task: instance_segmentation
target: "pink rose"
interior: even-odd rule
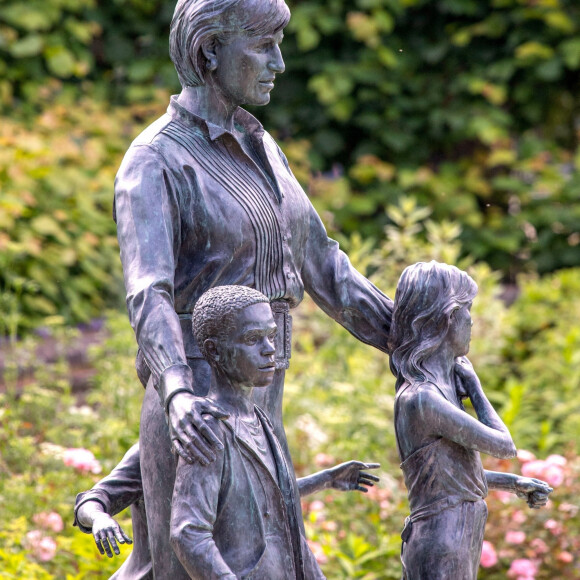
[[[514,511],[511,517],[512,522],[517,523],[515,524],[520,524],[524,523],[527,519],[527,517],[522,510],[517,510],[515,511]]]
[[[335,463],[334,457],[328,454],[322,453],[318,453],[314,459],[315,464],[319,467],[329,467]]]
[[[514,496],[510,493],[506,491],[500,490],[493,490],[494,495],[503,503],[509,503],[513,497]]]
[[[547,544],[541,539],[539,538],[535,538],[530,544],[531,548],[533,549],[536,554],[545,554],[549,552],[549,548]]]
[[[570,563],[573,561],[573,557],[571,553],[566,551],[562,551],[557,557],[558,560],[565,563]]]
[[[328,559],[325,553],[321,544],[312,540],[306,540],[312,552],[313,553],[318,564],[323,565],[327,563]]]
[[[325,508],[325,503],[320,500],[315,500],[310,503],[310,511],[315,512],[319,512],[324,510]]]
[[[536,459],[534,454],[529,451],[521,449],[517,451],[517,456],[518,460],[522,463],[526,463],[530,461],[532,461]]]
[[[517,559],[512,562],[507,574],[511,578],[515,578],[518,580],[534,580],[536,574],[538,570],[537,564],[533,561],[528,559]]]
[[[547,464],[547,465],[542,474],[542,477],[550,486],[555,487],[562,485],[564,478],[564,473],[563,468],[555,464]]]
[[[23,543],[26,549],[30,550],[35,558],[43,562],[50,561],[56,554],[57,545],[54,539],[48,536],[46,536],[39,530],[32,530],[26,534]]]
[[[80,471],[86,473],[92,473],[97,474],[101,472],[101,465],[96,459],[91,451],[83,448],[70,448],[65,450],[63,457],[64,465],[71,466]]]
[[[491,567],[498,563],[498,559],[497,554],[493,545],[488,541],[484,541],[482,547],[480,565],[485,568]]]
[[[505,540],[507,543],[516,544],[521,544],[525,541],[526,537],[524,532],[520,531],[511,531],[511,530],[506,533]]]
[[[34,515],[32,519],[34,523],[44,529],[51,530],[55,532],[60,532],[64,529],[64,525],[63,521],[61,517],[58,513],[54,512],[46,513],[48,512],[41,512]]]
[[[553,519],[550,519],[546,521],[544,525],[545,529],[549,530],[553,535],[560,535],[563,531],[563,527],[560,523]]]
[[[542,478],[544,471],[547,466],[547,462],[540,460],[536,460],[525,463],[522,467],[522,474],[527,477],[536,478]]]
[[[566,458],[561,455],[554,454],[547,457],[546,460],[547,463],[561,467],[565,467],[567,463],[567,462]]]

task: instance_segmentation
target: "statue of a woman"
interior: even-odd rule
[[[415,264],[404,271],[398,283],[394,306],[391,340],[391,368],[396,377],[395,424],[397,442],[409,500],[411,513],[405,523],[401,556],[405,580],[476,580],[487,513],[485,498],[489,487],[512,492],[527,500],[529,507],[536,508],[546,504],[551,489],[545,482],[512,474],[484,471],[479,455],[479,451],[501,458],[514,457],[516,449],[507,429],[485,396],[478,378],[465,356],[469,350],[472,322],[469,310],[477,292],[477,285],[467,274],[452,266],[432,262]],[[465,412],[461,399],[468,396],[477,415],[477,420]],[[456,385],[456,376],[460,377],[461,385]]]
[[[202,412],[223,416],[205,397],[209,386],[209,368],[191,334],[191,314],[199,297],[211,287],[234,284],[256,288],[270,299],[278,328],[275,376],[271,388],[255,401],[268,415],[290,465],[281,412],[284,377],[290,355],[290,310],[300,303],[306,290],[326,313],[363,341],[386,351],[393,302],[350,266],[347,256],[327,236],[321,221],[288,166],[287,161],[273,139],[241,105],[267,105],[276,75],[285,71],[279,46],[291,14],[283,0],[178,0],[171,27],[170,52],[183,88],[178,97],[173,97],[166,113],[134,140],[123,161],[115,183],[115,210],[130,320],[142,355],[141,376],[150,375],[142,408],[140,442],[141,470],[155,577],[177,579],[186,576],[169,547],[169,516],[176,461],[172,448],[187,461],[211,462],[220,443],[202,418]]]

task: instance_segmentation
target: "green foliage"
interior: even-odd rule
[[[502,271],[503,277],[512,280],[522,270],[548,271],[580,264],[579,161],[577,130],[580,6],[573,0],[516,1],[426,0],[319,0],[308,2],[291,2],[292,16],[283,47],[288,73],[281,76],[269,107],[255,111],[286,144],[291,156],[302,159],[301,175],[321,210],[332,212],[335,232],[378,238],[388,218],[384,210],[406,194],[433,208],[434,221],[453,220],[462,225],[462,256],[470,255]],[[174,3],[157,0],[119,0],[115,2],[48,0],[28,2],[25,9],[19,0],[5,0],[0,10],[0,108],[28,116],[55,101],[73,103],[82,95],[123,104],[156,99],[156,87],[179,90],[167,48],[168,30]],[[291,139],[309,150],[306,158]]]
[[[18,121],[4,120],[0,134],[0,302],[2,312],[0,333],[14,337],[17,331],[61,320],[67,322],[85,322],[101,314],[105,307],[122,305],[123,288],[115,225],[112,219],[113,181],[123,152],[145,118],[159,113],[158,109],[139,106],[111,109],[88,99],[66,106],[62,104],[51,106],[35,119],[31,127]]]
[[[580,553],[577,501],[580,466],[578,455],[580,404],[578,365],[578,333],[568,321],[578,319],[580,270],[566,270],[542,279],[531,277],[521,281],[522,292],[509,309],[498,297],[498,274],[485,265],[461,261],[478,282],[480,291],[471,311],[475,322],[470,356],[487,392],[509,425],[518,448],[528,448],[542,456],[563,451],[569,460],[550,506],[537,512],[528,510],[522,501],[491,495],[486,538],[493,543],[499,555],[498,564],[480,571],[480,579],[492,580],[504,578],[512,560],[528,557],[541,562],[537,580],[577,578]],[[81,401],[72,395],[64,356],[49,366],[36,362],[36,338],[30,337],[14,346],[6,360],[8,391],[0,396],[0,498],[3,514],[0,530],[0,578],[108,578],[121,562],[100,557],[91,538],[68,526],[61,532],[47,532],[56,542],[56,555],[44,563],[26,543],[25,535],[38,527],[32,517],[41,511],[55,511],[70,522],[75,494],[91,486],[101,476],[78,472],[61,461],[65,447],[88,447],[108,472],[137,438],[142,389],[133,369],[134,337],[124,314],[115,313],[107,319],[109,338],[90,353],[97,372],[91,392]],[[408,509],[393,433],[394,379],[390,373],[387,356],[359,342],[321,312],[308,298],[294,313],[294,347],[291,367],[287,374],[284,411],[287,434],[298,475],[303,475],[348,459],[381,462],[380,483],[368,495],[330,491],[303,500],[306,529],[311,545],[329,579],[395,580],[400,577],[400,532]],[[403,268],[413,260],[456,259],[460,251],[458,227],[437,223],[410,198],[389,211],[397,227],[375,251],[359,238],[350,240],[349,252],[357,266],[392,296],[394,283]],[[55,326],[52,332],[62,354],[78,337],[78,331]],[[34,379],[19,392],[15,377],[19,364],[35,364]],[[519,462],[488,460],[488,469],[521,472]],[[509,544],[504,535],[510,529],[526,532],[523,544]],[[130,529],[130,522],[125,514],[120,523]]]
[[[177,79],[173,66],[168,58],[167,37],[174,3],[157,0],[121,0],[103,3],[92,0],[34,0],[23,4],[17,0],[5,0],[0,8],[0,110],[9,111],[17,104],[28,113],[42,107],[50,98],[51,92],[47,85],[50,79],[58,80],[57,86],[72,95],[96,93],[119,102],[134,101],[154,98],[156,86],[177,87]]]
[[[356,232],[377,238],[387,220],[384,209],[409,193],[432,208],[435,221],[452,219],[462,225],[462,254],[486,261],[512,281],[518,271],[530,269],[546,272],[580,264],[578,146],[575,117],[578,106],[578,86],[580,9],[572,0],[512,2],[365,0],[296,3],[283,47],[289,73],[279,79],[272,105],[261,114],[269,127],[277,127],[280,135],[307,139],[311,145],[309,157],[313,168],[329,172],[326,181],[342,172],[342,196],[321,193],[320,209],[332,211],[336,230],[349,234]]]

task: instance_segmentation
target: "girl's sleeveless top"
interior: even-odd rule
[[[479,452],[464,447],[448,439],[442,437],[416,451],[403,461],[400,466],[403,472],[409,500],[412,520],[420,519],[436,513],[465,501],[475,502],[485,498],[488,491],[486,478]],[[395,428],[397,424],[398,404],[400,394],[405,390],[420,385],[410,385],[401,389],[397,394],[395,401]],[[395,429],[400,458],[402,458],[399,435]],[[435,383],[430,383],[448,400]],[[456,406],[462,406],[456,401],[449,401]]]

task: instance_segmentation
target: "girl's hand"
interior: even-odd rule
[[[529,507],[533,509],[538,509],[547,503],[549,494],[554,490],[545,482],[538,479],[519,476],[516,481],[515,485],[516,493],[518,497],[527,501]]]
[[[455,383],[457,394],[460,398],[467,398],[469,395],[469,387],[473,384],[478,384],[479,380],[470,361],[465,357],[460,357],[456,359],[455,370]]]

